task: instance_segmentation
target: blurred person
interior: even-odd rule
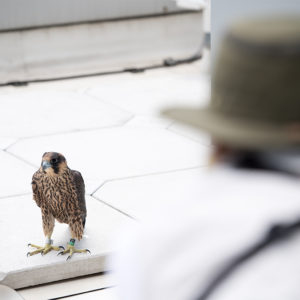
[[[138,300],[247,299],[251,300],[266,299],[300,299],[299,279],[300,275],[300,80],[300,18],[283,17],[246,21],[234,25],[225,36],[212,78],[212,95],[208,107],[200,109],[176,108],[163,112],[174,119],[191,124],[207,131],[213,139],[211,165],[199,179],[199,199],[193,200],[188,196],[192,191],[187,191],[187,198],[166,207],[162,206],[146,221],[124,232],[118,239],[119,252],[112,258],[112,266],[117,275],[120,300]]]

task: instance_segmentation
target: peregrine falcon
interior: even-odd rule
[[[76,239],[78,240],[82,239],[87,214],[85,200],[85,187],[83,179],[80,172],[70,169],[67,165],[66,159],[62,154],[55,152],[47,152],[43,154],[41,166],[33,175],[32,182],[33,198],[40,209],[41,207],[43,229],[46,239],[45,246],[43,247],[31,244],[27,245],[38,249],[27,253],[27,257],[40,253],[43,255],[53,250],[58,251],[64,249],[57,254],[64,254],[69,253],[68,259],[72,257],[73,253],[91,252],[87,249],[79,250],[74,247]],[[61,246],[57,247],[52,245],[53,241],[51,238],[55,222],[55,218],[58,222],[68,224],[71,232],[71,238],[66,250]]]

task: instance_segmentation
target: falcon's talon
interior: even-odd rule
[[[43,256],[47,254],[49,252],[53,250],[55,251],[59,251],[59,247],[54,246],[50,244],[45,244],[45,246],[43,247],[31,244],[30,245],[30,246],[37,249],[37,250],[32,251],[27,253],[27,257],[30,256],[40,253]]]
[[[67,260],[72,258],[70,257],[72,257],[74,253],[87,253],[87,252],[91,253],[90,250],[86,249],[77,249],[72,245],[68,244],[66,250],[59,252],[61,253],[58,253],[63,255],[68,253],[70,254],[67,258]]]
[[[30,244],[29,242],[27,246],[30,247],[31,246],[31,242]]]
[[[63,249],[64,250],[66,249],[62,246],[59,246],[59,248]]]

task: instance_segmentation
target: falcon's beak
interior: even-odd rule
[[[45,160],[42,162],[42,167],[44,171],[48,168],[51,167],[51,166],[50,162],[49,162]]]

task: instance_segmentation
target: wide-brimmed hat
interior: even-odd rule
[[[256,149],[262,148],[300,146],[300,16],[296,17],[272,18],[241,22],[231,27],[225,36],[216,62],[212,77],[211,98],[209,105],[205,108],[195,109],[181,107],[166,109],[163,114],[174,119],[203,129],[210,133],[212,137],[229,145]]]

